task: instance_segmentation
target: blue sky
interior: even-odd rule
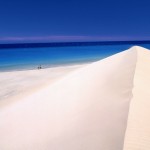
[[[88,41],[123,40],[150,40],[150,0],[36,0],[0,0],[0,43],[42,42],[69,41]]]

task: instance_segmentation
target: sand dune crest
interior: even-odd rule
[[[128,119],[128,123],[126,133],[124,146],[124,150],[150,150],[150,51],[144,48],[140,47],[136,47],[137,53],[137,60],[135,73],[134,78],[134,86],[132,92],[133,90],[133,97],[131,100],[130,109]]]

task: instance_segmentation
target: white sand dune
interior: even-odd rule
[[[128,123],[126,133],[125,141],[124,146],[124,150],[150,150],[150,51],[146,49],[140,47],[136,47],[138,54],[137,60],[135,73],[134,78],[133,97],[131,101]]]
[[[148,127],[150,119],[150,111],[148,110],[150,103],[148,90],[150,85],[148,80],[150,77],[146,72],[149,66],[144,63],[150,63],[149,59],[150,55],[148,51],[139,47],[134,47],[130,49],[112,56],[103,60],[90,64],[67,75],[60,80],[30,95],[20,99],[10,105],[0,108],[0,150],[118,150],[125,149],[148,150],[149,143],[148,138],[150,139],[150,128]],[[143,136],[143,139],[138,139],[139,134]],[[130,102],[131,102],[130,112],[129,110]],[[141,145],[137,143],[141,141]],[[141,121],[145,118],[144,122]],[[124,141],[124,136],[125,138],[125,144]]]

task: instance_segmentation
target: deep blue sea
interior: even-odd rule
[[[38,48],[26,48],[6,49],[0,49],[0,72],[5,71],[23,70],[32,69],[36,69],[40,65],[44,68],[67,65],[84,63],[96,61],[104,58],[127,49],[133,46],[134,45],[128,44],[124,45],[110,45],[90,46],[82,46],[58,47]],[[150,44],[142,44],[138,45],[149,49],[150,49]]]

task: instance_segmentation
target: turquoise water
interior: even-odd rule
[[[90,62],[96,61],[104,58],[127,49],[133,46],[134,45],[128,44],[130,45],[125,44],[127,45],[111,45],[91,46],[85,46],[65,47],[58,47],[38,48],[28,48],[8,49],[0,49],[0,71],[10,71],[17,70],[36,69],[40,64],[44,68],[72,64],[76,64]],[[138,46],[142,46],[150,49],[150,44],[142,44]]]

